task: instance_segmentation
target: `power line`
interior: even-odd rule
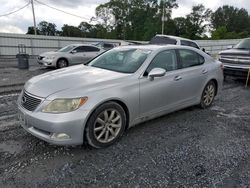
[[[26,5],[14,11],[4,14],[0,15],[0,17],[8,16],[17,12],[25,8],[30,5],[30,0]]]
[[[44,3],[37,0],[33,0],[36,2],[40,4],[48,7],[52,9],[56,10],[60,12],[62,12],[69,15],[80,18],[85,20],[89,20],[89,18],[84,18],[86,17],[79,16],[75,14],[70,13],[60,9],[56,8]]]

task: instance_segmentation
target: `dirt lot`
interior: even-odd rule
[[[129,187],[250,187],[250,88],[245,89],[243,83],[231,79],[226,81],[221,95],[216,98],[213,106],[209,109],[203,110],[197,107],[188,108],[139,125],[129,130],[118,143],[106,149],[96,150],[85,146],[65,147],[52,146],[26,133],[19,125],[17,118],[17,111],[16,104],[17,94],[25,81],[33,76],[50,70],[33,66],[30,71],[19,70],[12,66],[5,68],[0,65],[0,175],[0,187]]]

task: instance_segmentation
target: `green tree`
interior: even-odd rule
[[[26,34],[30,34],[34,35],[35,34],[34,27],[33,26],[30,26],[29,25],[28,30]],[[40,34],[39,30],[37,29],[39,28],[36,28],[38,36]]]
[[[62,28],[62,32],[61,34],[62,36],[73,37],[82,37],[83,35],[81,31],[78,27],[72,26],[65,24],[64,24]]]
[[[185,17],[178,17],[174,18],[175,27],[176,31],[175,30],[175,35],[183,37],[188,37],[186,36],[188,31],[186,30],[188,30],[187,26],[187,24],[188,26],[187,21]]]
[[[239,9],[235,7],[226,5],[221,7],[220,7],[212,14],[211,19],[211,23],[213,28],[216,29],[223,26],[226,27],[227,31],[230,32],[242,32],[247,30],[250,28],[249,25],[250,22],[248,13],[246,9]]]
[[[208,24],[204,22],[209,22],[210,17],[212,13],[213,12],[209,9],[207,9],[201,4],[192,7],[192,12],[186,16],[186,27],[187,31],[186,35],[191,39],[197,39],[201,38],[203,34],[207,31],[208,25]]]
[[[173,33],[173,29],[167,26],[173,25],[171,18],[172,9],[178,6],[175,0],[162,1],[154,0],[111,0],[105,4],[99,5],[96,9],[96,19],[101,21],[103,25],[107,30],[107,36],[110,36],[122,39],[143,40],[148,40],[156,34],[161,32],[161,26],[162,10],[164,6],[166,14],[165,17],[169,20],[166,23],[166,32],[168,35],[168,32]]]
[[[217,39],[215,40],[221,39],[225,39],[228,31],[227,32],[227,28],[224,26],[220,27],[219,27],[214,31],[212,31],[212,39]]]
[[[54,36],[56,35],[57,31],[56,29],[56,25],[54,23],[50,23],[45,21],[41,21],[38,25],[39,32],[41,35]]]

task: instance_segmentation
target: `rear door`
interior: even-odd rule
[[[84,50],[85,50],[84,46],[79,46],[74,49],[72,51],[70,55],[70,59],[71,59],[70,63],[73,64],[78,64],[82,63],[84,56]]]
[[[182,86],[182,91],[178,96],[183,102],[190,103],[197,102],[200,98],[201,94],[201,90],[203,90],[204,86],[205,86],[208,74],[208,70],[206,66],[204,57],[192,50],[188,49],[178,49],[177,52],[178,60],[181,65],[181,70],[179,75],[181,79],[179,81]]]
[[[101,53],[102,51],[101,49],[93,46],[85,46],[84,49],[83,61],[86,62],[87,62],[95,57]]]

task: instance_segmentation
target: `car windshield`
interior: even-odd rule
[[[115,49],[108,51],[102,55],[98,57],[89,63],[88,66],[90,66],[109,70],[118,72],[127,73],[133,73],[138,70],[138,69],[143,63],[151,52],[151,50],[137,49],[127,49],[123,48],[121,49]]]
[[[68,45],[68,46],[62,48],[57,51],[59,52],[68,52],[74,49],[76,46],[72,45]]]
[[[250,39],[245,39],[243,40],[234,47],[234,48],[239,49],[250,49]]]

